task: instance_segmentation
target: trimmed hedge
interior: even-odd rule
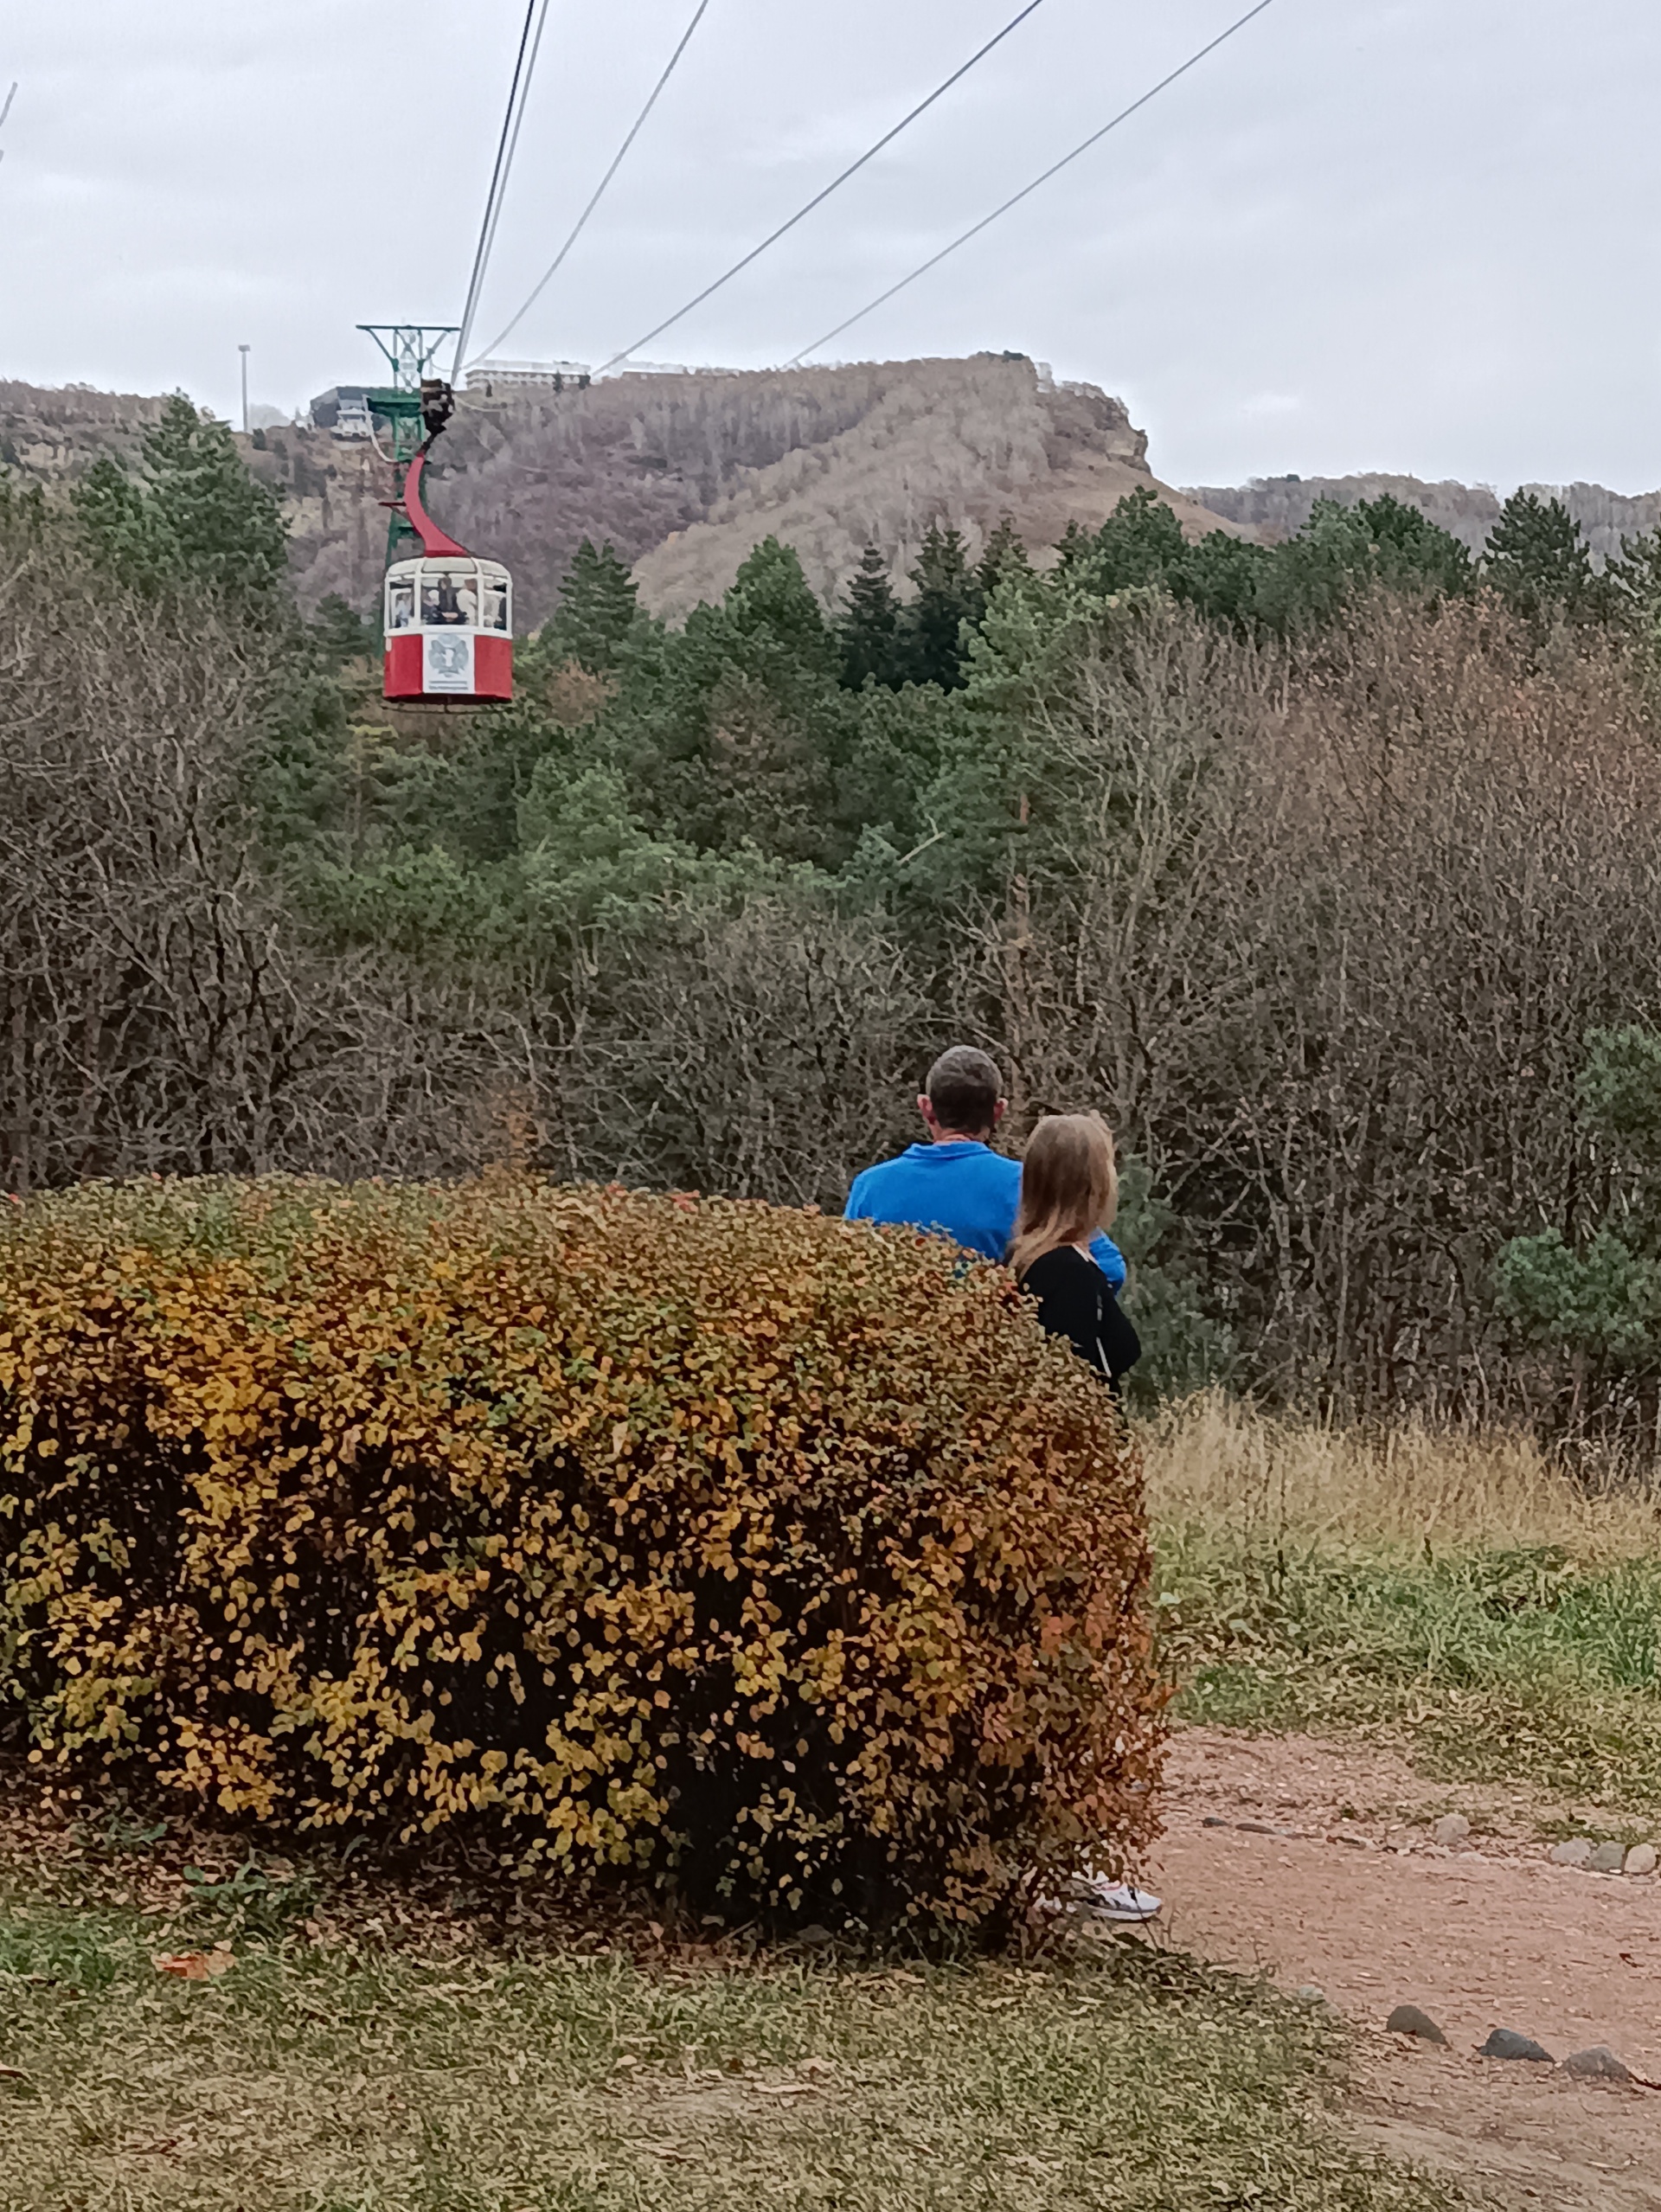
[[[31,1760],[75,1776],[122,1771],[240,1821],[366,1831],[407,1840],[465,1822],[517,1870],[547,1855],[583,1872],[653,1878],[708,1907],[885,1923],[920,1913],[972,1922],[1079,1857],[1118,1866],[1149,1838],[1163,1710],[1143,1605],[1148,1560],[1138,1465],[1100,1383],[1067,1349],[1046,1342],[1004,1276],[937,1241],[761,1206],[490,1179],[463,1187],[354,1187],[279,1181],[88,1187],[8,1208],[0,1228],[0,1687]]]

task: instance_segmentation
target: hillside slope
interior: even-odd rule
[[[754,542],[772,532],[798,547],[816,589],[829,599],[843,587],[868,541],[879,542],[902,579],[931,523],[956,523],[976,549],[1006,513],[1035,548],[1055,544],[1069,522],[1100,523],[1127,491],[1150,486],[1168,500],[1190,530],[1231,527],[1155,481],[1123,404],[1089,387],[1055,387],[1023,356],[696,375],[627,375],[582,390],[494,398],[465,394],[427,480],[431,511],[462,541],[507,561],[516,578],[520,627],[533,627],[552,609],[560,580],[582,537],[611,542],[637,569],[645,604],[673,618],[725,588]],[[297,589],[307,606],[332,592],[368,608],[381,576],[391,474],[370,447],[285,426],[241,441],[253,471],[285,492]],[[106,450],[131,458],[160,401],[0,384],[0,456],[24,474],[61,484]]]
[[[676,532],[639,560],[636,572],[645,603],[671,617],[727,588],[752,545],[774,535],[797,548],[813,588],[828,599],[845,584],[868,542],[881,546],[898,575],[907,571],[931,523],[957,525],[976,551],[1006,514],[1029,546],[1053,547],[1071,522],[1097,525],[1126,495],[1141,487],[1158,490],[1192,532],[1219,527],[1219,521],[1151,477],[1145,440],[1120,402],[1088,386],[1055,387],[1025,358],[979,357],[793,372],[787,381],[822,401],[821,436],[803,436],[779,459],[740,470],[705,517]]]
[[[144,432],[160,420],[163,402],[159,396],[106,393],[76,384],[57,388],[37,388],[13,380],[0,379],[0,465],[29,479],[58,486],[71,480],[103,453],[126,460],[136,458]]]
[[[1363,473],[1336,478],[1286,477],[1254,479],[1243,486],[1190,488],[1186,496],[1217,516],[1273,542],[1289,536],[1303,525],[1318,499],[1329,498],[1345,505],[1388,494],[1422,510],[1430,519],[1461,539],[1474,553],[1481,550],[1501,510],[1501,501],[1491,487],[1447,481],[1429,483],[1405,474]],[[1661,491],[1625,496],[1597,484],[1579,482],[1567,485],[1530,484],[1519,488],[1539,497],[1561,498],[1581,529],[1595,553],[1606,558],[1617,555],[1626,537],[1654,529],[1661,522]]]
[[[1254,479],[1243,486],[1170,490],[1149,471],[1145,441],[1120,401],[1088,385],[1055,385],[1024,356],[982,356],[742,373],[623,375],[582,391],[463,397],[427,480],[431,510],[464,542],[503,558],[515,571],[522,631],[544,619],[580,539],[610,542],[635,568],[645,605],[673,619],[723,590],[755,542],[772,533],[797,547],[814,588],[829,601],[843,589],[868,541],[879,544],[901,583],[931,523],[956,524],[976,551],[1005,514],[1035,549],[1054,545],[1072,521],[1093,527],[1130,491],[1148,487],[1170,506],[1191,536],[1218,528],[1273,540],[1294,533],[1320,497],[1349,503],[1390,491],[1479,549],[1500,510],[1492,489],[1384,473]],[[298,593],[307,606],[336,592],[362,610],[374,605],[383,560],[392,474],[370,447],[290,426],[239,440],[254,472],[284,493]],[[106,452],[131,461],[163,404],[158,397],[0,381],[0,468],[60,488]],[[1524,487],[1562,497],[1600,555],[1615,554],[1625,536],[1661,525],[1661,491],[1630,496],[1582,483]]]

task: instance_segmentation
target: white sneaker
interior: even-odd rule
[[[1155,1918],[1162,1909],[1162,1899],[1128,1883],[1107,1882],[1104,1877],[1081,1878],[1074,1883],[1074,1895],[1093,1913],[1116,1922],[1141,1923]]]

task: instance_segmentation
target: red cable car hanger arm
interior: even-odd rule
[[[397,503],[420,541],[424,556],[467,556],[466,549],[443,531],[426,513],[420,495],[420,480],[433,437],[429,437],[420,447],[409,464],[401,498]]]

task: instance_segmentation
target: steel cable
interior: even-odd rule
[[[593,193],[555,257],[515,316],[482,351],[481,358],[493,355],[531,309],[573,249],[668,84],[712,0],[699,0],[699,4],[654,87]]]
[[[1037,10],[1042,0],[1029,0],[1009,22],[887,132],[789,218],[696,295],[632,344],[604,362],[595,374],[602,374],[621,363],[689,314],[749,266],[821,205],[894,141]]]
[[[1273,0],[1258,0],[1258,3],[1074,149],[991,212],[843,322],[790,358],[786,366],[796,366],[920,278],[1018,205],[1266,10]]]
[[[548,11],[548,0],[527,0],[526,11],[460,325],[452,374],[452,382],[459,376],[494,240]]]

